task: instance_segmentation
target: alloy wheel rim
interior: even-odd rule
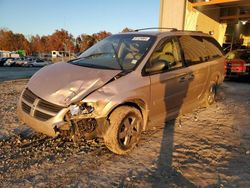
[[[121,124],[119,129],[118,136],[119,143],[121,146],[122,147],[126,149],[133,145],[137,140],[140,132],[140,122],[138,117],[133,114],[129,114],[131,115],[126,116],[123,120]]]
[[[209,91],[208,100],[209,104],[212,104],[214,102],[215,98],[215,85],[212,85]]]

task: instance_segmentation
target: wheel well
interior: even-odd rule
[[[218,73],[214,74],[213,78],[214,78],[213,82],[214,81],[217,83],[215,84],[220,84],[221,80],[221,76],[220,73],[216,72]]]
[[[145,130],[147,122],[147,119],[146,106],[144,102],[145,101],[139,100],[132,100],[134,101],[130,101],[122,103],[118,105],[109,112],[108,117],[109,118],[112,112],[116,109],[122,106],[128,106],[133,107],[139,110],[142,116],[143,120],[143,130]]]
[[[216,76],[215,82],[216,80],[216,84],[218,84],[220,77],[220,75],[218,73]]]

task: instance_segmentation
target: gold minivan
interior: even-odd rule
[[[44,67],[32,76],[21,95],[18,105],[18,115],[20,120],[37,131],[50,136],[65,135],[75,139],[79,137],[91,138],[98,137],[103,138],[106,145],[113,153],[124,154],[132,150],[138,142],[142,131],[146,130],[152,126],[161,125],[167,121],[192,110],[196,107],[204,104],[209,105],[215,101],[216,87],[224,80],[224,57],[220,46],[214,38],[201,32],[179,31],[174,29],[166,32],[137,31],[112,35],[99,42],[81,54],[78,58],[65,63],[58,63]]]

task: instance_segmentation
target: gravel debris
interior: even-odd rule
[[[107,149],[101,139],[89,140],[81,139],[76,143],[64,137],[51,138],[35,132],[28,127],[20,123],[16,114],[16,105],[19,97],[28,80],[0,82],[0,187],[121,187],[250,187],[250,105],[250,85],[245,83],[225,82],[219,91],[217,102],[208,108],[200,108],[175,120],[168,122],[165,126],[153,127],[142,135],[141,141],[135,149],[127,155],[119,156],[112,153]]]

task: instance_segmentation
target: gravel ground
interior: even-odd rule
[[[226,82],[222,85],[220,94],[218,98],[218,102],[208,108],[201,108],[182,117],[178,122],[172,121],[167,123],[165,127],[154,129],[144,133],[138,147],[128,155],[122,156],[115,155],[105,148],[102,140],[80,141],[76,144],[66,139],[60,138],[52,139],[40,134],[35,133],[24,125],[20,125],[16,115],[16,106],[18,98],[28,80],[1,82],[0,85],[0,187],[117,187],[250,187],[250,85],[244,83]]]

